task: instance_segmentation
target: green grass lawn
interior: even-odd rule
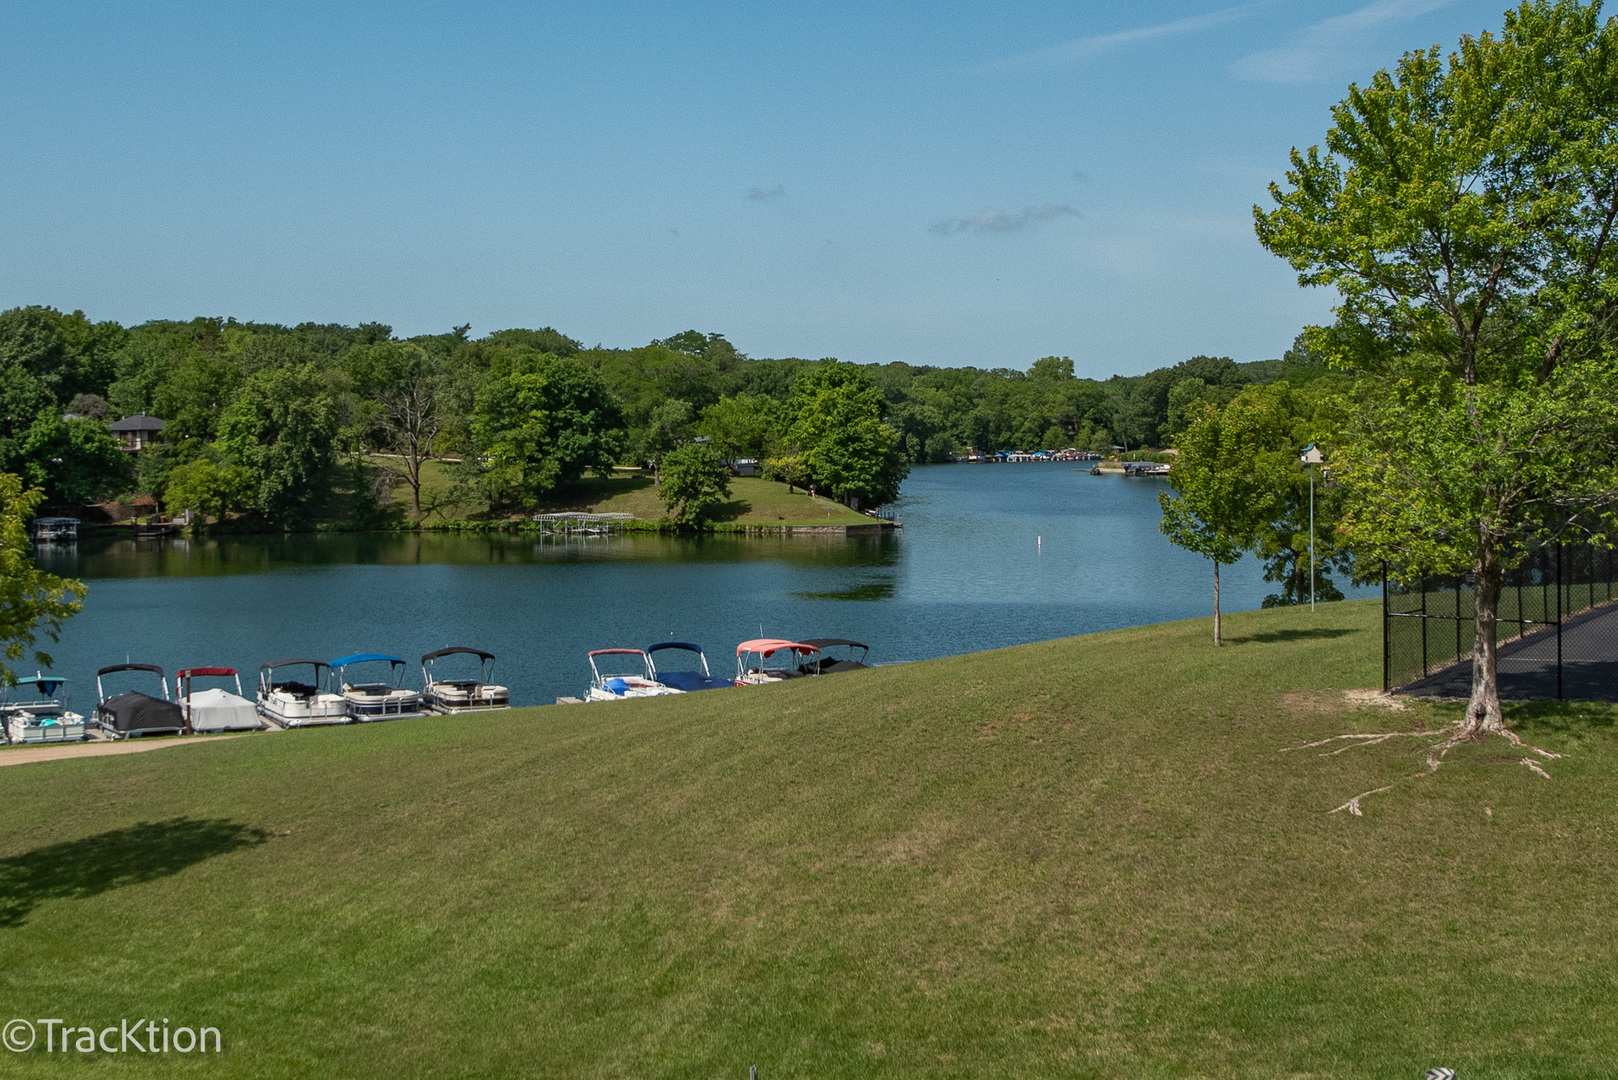
[[[800,488],[789,493],[785,484],[751,477],[736,477],[731,480],[731,497],[716,518],[719,522],[767,526],[803,526],[869,524],[871,519],[827,498],[811,497]],[[655,521],[665,516],[666,511],[651,477],[625,470],[608,478],[588,477],[555,492],[545,510],[632,514],[638,518]],[[450,481],[445,463],[428,461],[423,471],[423,514],[425,521],[455,520],[469,516],[465,508],[454,503],[450,496]],[[408,510],[410,493],[407,485],[399,484],[392,495],[396,504]]]
[[[1230,615],[1226,648],[1212,648],[1206,619],[771,686],[644,701],[264,735],[171,751],[0,769],[0,1017],[60,1017],[99,1027],[150,1015],[223,1031],[223,1058],[0,1054],[7,1074],[68,1075],[700,1077],[881,1077],[1420,1077],[1429,1066],[1452,1065],[1464,1080],[1617,1074],[1618,711],[1585,705],[1518,707],[1511,715],[1526,738],[1567,755],[1539,778],[1501,740],[1458,749],[1444,767],[1365,801],[1364,817],[1327,813],[1355,793],[1424,772],[1416,738],[1327,757],[1282,749],[1346,731],[1416,730],[1445,723],[1453,707],[1355,708],[1343,691],[1378,683],[1380,631],[1374,602]]]

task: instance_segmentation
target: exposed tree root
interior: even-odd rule
[[[1504,728],[1493,731],[1467,735],[1457,723],[1447,736],[1431,743],[1426,749],[1426,771],[1408,776],[1387,785],[1360,793],[1327,813],[1332,814],[1345,811],[1354,816],[1363,816],[1361,801],[1367,797],[1388,792],[1401,783],[1432,774],[1440,768],[1450,750],[1465,743],[1480,741],[1489,734],[1498,734],[1506,738],[1514,748],[1525,750],[1546,760],[1560,759],[1566,756],[1524,743],[1514,732]],[[1406,737],[1431,739],[1443,732],[1379,732],[1337,735],[1296,746],[1281,748],[1280,753],[1299,750],[1317,749],[1341,742],[1347,744],[1326,751],[1316,756],[1333,756],[1356,748],[1376,746],[1395,738]],[[1520,762],[1542,778],[1550,779],[1551,775],[1531,757],[1523,757]]]
[[[1330,756],[1360,747],[1378,745],[1388,740],[1401,737],[1432,737],[1433,732],[1385,732],[1383,733],[1349,734],[1339,735],[1297,746],[1284,748],[1278,752],[1285,752],[1316,748],[1340,741],[1358,740],[1347,745],[1317,756]]]

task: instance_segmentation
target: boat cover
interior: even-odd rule
[[[103,721],[118,733],[132,734],[154,731],[181,731],[185,725],[181,706],[137,691],[128,691],[106,700],[99,707]]]
[[[668,649],[678,649],[702,654],[702,650],[699,646],[690,643],[674,641],[665,641],[648,646],[644,652],[651,653]]]
[[[806,638],[801,643],[820,649],[824,649],[829,647],[848,646],[868,651],[868,646],[862,643],[846,639],[824,638]]]
[[[191,729],[197,731],[253,730],[262,726],[254,704],[243,697],[217,687],[192,692],[187,699]]]
[[[448,647],[424,654],[421,658],[422,663],[449,655],[462,654],[474,655],[485,661],[491,661],[495,659],[494,654],[478,649],[467,647]]]
[[[659,671],[656,681],[665,686],[687,692],[733,687],[733,681],[703,675],[700,671],[683,671],[663,672]]]
[[[353,664],[372,661],[384,661],[396,665],[404,665],[405,661],[401,658],[391,655],[375,653],[363,653],[345,656],[330,661],[330,667],[338,668]]]

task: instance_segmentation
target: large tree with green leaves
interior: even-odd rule
[[[218,447],[231,462],[245,468],[251,481],[254,508],[272,521],[285,524],[301,523],[309,517],[315,501],[326,493],[329,474],[335,460],[335,441],[339,424],[338,409],[328,382],[313,364],[263,369],[247,379],[235,401],[226,409],[220,421]]]
[[[801,448],[801,463],[815,485],[856,508],[863,502],[877,506],[894,498],[908,470],[897,430],[885,423],[886,400],[865,371],[850,364],[827,361],[797,375],[788,407],[791,422],[786,437],[787,446]]]
[[[39,570],[32,560],[26,524],[45,495],[40,489],[25,488],[19,476],[0,472],[0,682],[10,686],[17,676],[10,665],[26,658],[43,667],[53,664],[50,654],[36,647],[40,635],[57,642],[62,624],[80,611],[88,589],[79,581],[66,579]]]
[[[1314,334],[1313,344],[1335,364],[1358,372],[1361,404],[1332,468],[1352,499],[1342,529],[1361,557],[1384,558],[1395,575],[1470,572],[1476,585],[1472,696],[1457,734],[1505,733],[1496,680],[1496,612],[1503,576],[1534,544],[1603,529],[1618,496],[1618,372],[1613,341],[1618,289],[1618,25],[1600,18],[1600,3],[1536,0],[1507,13],[1502,34],[1467,37],[1447,59],[1435,48],[1410,54],[1336,105],[1324,150],[1294,151],[1286,185],[1272,185],[1275,209],[1254,208],[1259,239],[1298,270],[1302,285],[1330,287],[1340,295],[1335,328]]]
[[[667,453],[661,463],[660,495],[672,521],[680,525],[699,529],[705,527],[730,494],[729,471],[717,450],[708,445],[693,442],[682,445]]]

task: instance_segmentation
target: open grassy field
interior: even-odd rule
[[[1373,602],[1229,615],[1227,647],[1213,649],[1206,619],[784,684],[674,698],[254,736],[183,750],[0,768],[0,1019],[52,1017],[98,1028],[148,1016],[221,1029],[225,1055],[0,1054],[0,1073],[46,1075],[699,1077],[882,1077],[1420,1077],[1428,1066],[1452,1065],[1463,1079],[1618,1076],[1618,733],[1610,707],[1541,705],[1512,712],[1525,737],[1565,755],[1539,777],[1500,741],[1462,748],[1428,776],[1414,738],[1331,756],[1282,749],[1348,731],[1413,731],[1445,722],[1451,707],[1360,708],[1344,692],[1378,683],[1379,629]],[[1358,817],[1327,813],[1353,794],[1398,780]]]
[[[812,498],[801,488],[789,493],[785,484],[751,477],[736,477],[731,480],[731,498],[715,519],[721,522],[767,526],[801,526],[869,524],[871,519],[827,498]],[[545,508],[549,510],[632,514],[638,518],[654,521],[665,516],[665,509],[650,476],[622,470],[609,478],[587,477],[556,492]],[[469,516],[466,509],[452,501],[448,471],[443,462],[428,462],[423,471],[423,515],[426,522],[455,520]],[[393,491],[394,503],[408,511],[410,493],[407,485],[399,484]]]

